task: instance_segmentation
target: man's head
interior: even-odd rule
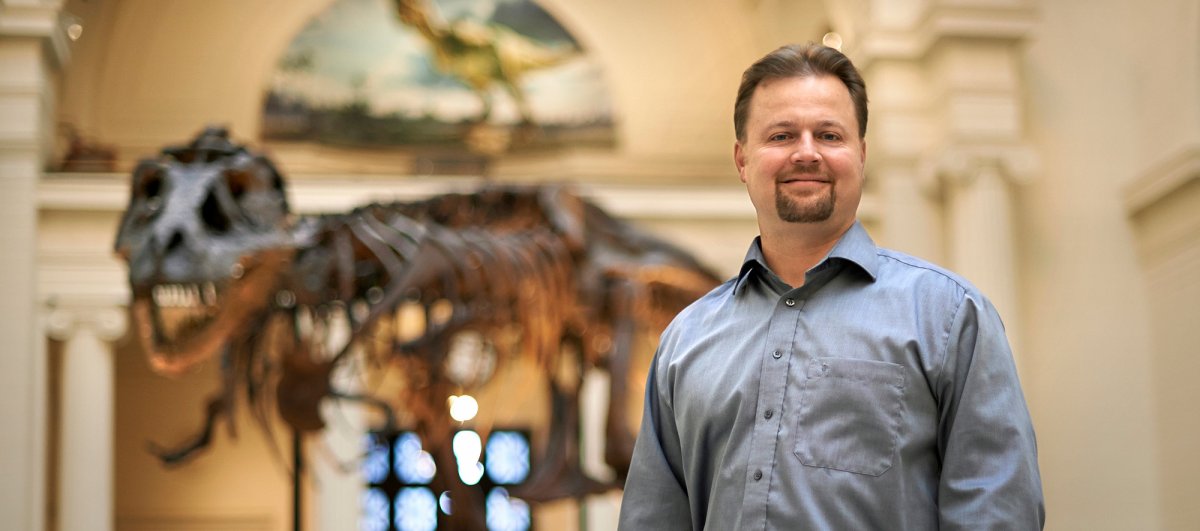
[[[838,235],[852,224],[861,198],[865,160],[866,93],[864,84],[856,69],[844,55],[830,48],[810,44],[805,46],[785,46],[765,56],[745,72],[735,108],[735,127],[738,137],[735,147],[735,163],[757,211],[760,229],[764,232],[793,231],[798,223],[827,236]]]
[[[860,138],[865,138],[868,119],[868,102],[865,84],[858,71],[849,58],[836,49],[811,43],[803,45],[792,44],[781,47],[761,58],[744,72],[735,102],[734,123],[736,137],[739,142],[745,142],[745,129],[752,97],[759,84],[768,79],[828,75],[838,78],[846,87],[854,104]]]

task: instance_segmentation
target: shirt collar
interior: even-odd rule
[[[822,271],[839,263],[847,264],[855,267],[867,275],[872,282],[876,279],[878,268],[878,248],[857,219],[837,242],[825,258],[807,272],[806,276]],[[761,247],[761,237],[756,237],[748,249],[734,286],[734,294],[741,292],[753,271],[769,272]]]

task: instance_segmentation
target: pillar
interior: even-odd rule
[[[1021,120],[1025,105],[1021,79],[1022,45],[1037,20],[1032,0],[998,0],[987,2],[960,2],[953,0],[871,0],[862,16],[851,54],[864,71],[873,104],[868,173],[880,195],[883,243],[934,261],[966,277],[991,299],[1003,319],[1019,365],[1021,348],[1017,229],[1013,213],[1021,185],[1033,179],[1039,166]]]
[[[58,19],[61,0],[0,0],[0,191],[0,295],[0,337],[5,345],[0,355],[0,417],[6,425],[0,431],[0,512],[6,529],[43,530],[45,515],[46,368],[44,339],[39,330],[36,293],[35,255],[37,218],[35,189],[40,176],[51,130],[48,126],[53,93],[54,73],[66,59],[65,37]]]
[[[61,379],[60,454],[58,473],[58,531],[112,531],[114,524],[114,360],[113,342],[124,334],[126,327],[125,311],[115,307],[90,308],[84,307],[53,309],[47,323],[47,331],[51,338],[64,342]]]
[[[1028,150],[1021,148],[1000,149],[983,148],[970,153],[951,150],[943,153],[943,164],[935,170],[939,176],[940,194],[944,199],[948,263],[958,272],[980,288],[991,301],[1005,322],[1006,333],[1014,351],[1014,356],[1020,363],[1021,327],[1019,321],[1019,289],[1017,229],[1014,213],[1016,195],[1024,184],[1033,179],[1036,157]]]
[[[318,459],[312,443],[308,447],[311,478],[305,480],[314,487],[305,494],[314,506],[316,530],[359,529],[365,481],[359,463],[365,447],[364,440],[370,429],[370,416],[362,404],[344,400],[326,400],[321,405],[322,417],[327,420],[327,427],[319,436],[332,459]],[[362,361],[361,349],[355,346],[354,354],[346,360],[351,361],[336,368],[331,376],[331,381],[336,388],[348,394],[363,393],[361,375],[365,368],[357,365]],[[349,339],[349,326],[339,317],[331,328],[330,349],[337,352]]]

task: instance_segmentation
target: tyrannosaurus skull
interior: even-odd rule
[[[231,142],[225,129],[208,128],[186,146],[165,148],[157,159],[143,160],[132,173],[130,202],[122,220],[114,250],[128,262],[133,314],[140,338],[155,370],[176,374],[220,352],[231,341],[233,332],[264,311],[295,250],[282,178],[267,159]]]

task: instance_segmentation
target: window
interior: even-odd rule
[[[366,487],[362,499],[362,514],[359,525],[360,531],[435,531],[452,509],[448,493],[435,493],[430,484],[438,473],[456,473],[459,481],[481,491],[482,506],[470,510],[483,511],[488,531],[526,531],[532,528],[532,511],[527,502],[509,495],[508,489],[522,484],[530,474],[530,438],[527,430],[493,430],[485,442],[474,430],[464,429],[456,432],[452,444],[457,463],[457,471],[438,471],[433,456],[423,448],[419,435],[409,430],[391,434],[371,433],[365,439],[365,456],[361,464]]]

